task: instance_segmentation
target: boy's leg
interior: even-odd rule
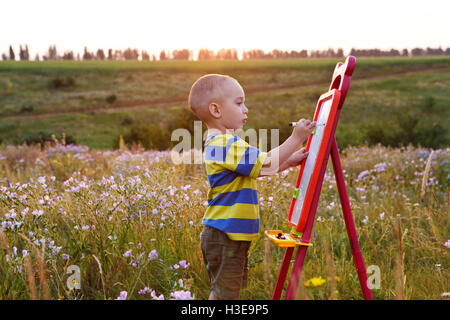
[[[212,291],[210,295],[210,299],[218,298],[219,299],[239,299],[240,289],[247,286],[248,254],[250,246],[250,241],[234,241],[229,239],[225,232],[206,226],[201,236],[202,242],[202,251],[205,264],[211,284]]]

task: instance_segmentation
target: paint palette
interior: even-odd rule
[[[312,244],[311,243],[307,243],[301,242],[299,237],[297,235],[284,233],[280,230],[266,230],[265,232],[265,236],[274,244],[280,247],[286,247],[307,246],[312,246]]]

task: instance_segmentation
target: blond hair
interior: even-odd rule
[[[194,114],[196,114],[199,119],[202,120],[206,119],[208,114],[208,107],[210,103],[215,102],[221,103],[223,96],[222,87],[226,80],[229,79],[236,81],[235,79],[231,77],[226,75],[216,74],[208,74],[201,77],[195,81],[191,88],[189,95],[188,103],[190,108]]]

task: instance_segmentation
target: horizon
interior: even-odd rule
[[[125,3],[121,1],[97,1],[92,3],[86,0],[81,0],[68,8],[63,7],[60,1],[44,0],[38,3],[33,1],[4,3],[4,12],[13,12],[0,20],[0,53],[8,53],[10,44],[17,55],[20,46],[28,45],[32,61],[37,53],[42,57],[50,45],[55,45],[60,54],[70,50],[81,55],[85,46],[92,52],[101,49],[123,50],[129,48],[144,50],[158,58],[161,51],[188,49],[192,51],[195,61],[202,47],[216,52],[221,49],[236,49],[241,60],[243,51],[258,49],[269,52],[275,49],[286,51],[341,49],[347,54],[352,48],[363,49],[397,50],[429,47],[446,49],[450,44],[448,33],[450,22],[446,15],[450,10],[450,2],[431,0],[425,5],[418,1],[410,1],[405,4],[385,0],[381,0],[376,6],[368,7],[354,0],[346,1],[340,4],[339,10],[335,9],[336,5],[333,1],[327,0],[317,3],[302,3],[286,0],[277,1],[276,6],[269,1],[247,1],[243,3],[231,0],[223,7],[219,1],[194,0],[189,3],[174,0],[151,4],[146,1],[130,0]],[[347,17],[342,16],[342,12],[349,12]],[[336,26],[336,20],[341,24]],[[13,14],[20,11],[20,15]]]

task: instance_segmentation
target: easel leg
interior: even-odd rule
[[[286,300],[293,300],[295,297],[295,293],[299,282],[302,269],[306,254],[307,248],[309,247],[303,246],[298,247],[296,258],[292,269],[291,276],[286,294]]]
[[[279,274],[274,291],[272,298],[272,300],[280,300],[280,299],[288,270],[293,253],[294,249],[294,247],[288,247],[285,252],[282,264],[280,269]]]
[[[333,136],[333,141],[331,147],[331,156],[339,194],[345,222],[353,257],[364,299],[368,300],[372,300],[372,294],[367,285],[367,277],[366,270],[359,244],[358,239],[347,192],[343,173],[340,160],[339,152],[336,139]]]

